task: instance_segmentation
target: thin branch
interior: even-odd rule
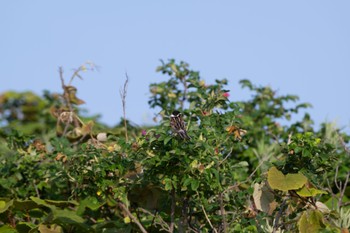
[[[343,147],[346,153],[350,156],[350,150],[347,146],[343,138],[344,137],[340,137],[342,136],[338,133],[339,141],[340,139],[341,144]]]
[[[188,204],[189,200],[188,197],[184,197],[182,201],[183,205],[182,206],[182,212],[181,217],[179,222],[178,231],[181,232],[187,232],[185,231],[189,228],[188,219]]]
[[[203,205],[202,203],[201,206],[201,207],[207,221],[212,229],[215,233],[219,233],[218,232],[213,226],[207,214]]]
[[[126,102],[127,90],[129,78],[127,73],[125,73],[126,79],[124,83],[124,85],[122,89],[120,89],[120,96],[122,101],[123,115],[124,122],[125,134],[126,141],[128,141],[128,133],[127,128],[126,111]]]
[[[171,221],[170,225],[169,229],[170,228],[169,232],[174,232],[175,220],[175,214],[176,202],[175,197],[176,199],[175,192],[175,188],[173,185],[171,192]]]
[[[335,193],[334,193],[330,184],[329,179],[327,179],[327,183],[328,187],[327,190],[331,195],[333,198],[330,200],[332,200],[331,202],[332,206],[331,206],[333,210],[334,208],[334,200],[337,198]]]
[[[340,191],[340,194],[338,202],[338,207],[340,208],[343,204],[342,202],[345,192],[346,189],[349,181],[350,173],[349,171],[346,177],[346,179],[342,188],[343,189],[338,190]]]
[[[69,108],[69,114],[73,114],[73,110],[72,106],[70,102],[69,93],[67,93],[68,89],[64,82],[63,72],[63,68],[61,67],[59,67],[59,74],[63,91],[63,95],[62,96],[66,106]],[[69,121],[67,121],[63,132],[62,135],[65,136],[65,133],[66,135],[68,129],[71,122]],[[77,125],[76,122],[75,118],[73,117],[75,125]],[[59,117],[61,117],[61,113]],[[59,124],[59,120],[57,123]]]
[[[282,215],[286,204],[287,198],[285,198],[281,205],[280,209],[276,215],[274,222],[273,228],[273,232],[271,233],[275,233],[279,227],[279,220]]]
[[[38,198],[40,198],[40,194],[36,184],[35,183],[34,179],[32,182],[36,193]]]
[[[202,203],[201,202],[201,207],[207,221],[212,229],[215,233],[218,233],[217,229],[215,229],[210,220],[208,216]],[[197,190],[196,192],[197,195],[200,199],[200,196]]]
[[[266,159],[262,159],[262,160],[254,170],[249,176],[247,179],[248,180],[250,180],[258,170],[263,164],[264,162],[268,160],[268,158],[264,158]]]
[[[179,77],[179,78],[183,85],[183,96],[181,100],[180,101],[180,108],[183,109],[184,105],[185,100],[186,102],[187,90],[188,86],[187,88],[186,77],[186,75],[182,76],[184,77]]]
[[[59,67],[59,74],[61,82],[62,88],[63,90],[65,86],[64,83],[63,72],[63,68],[61,67]]]
[[[220,215],[222,216],[223,230],[224,233],[227,233],[227,227],[226,216],[223,200],[223,193],[220,193],[219,195],[220,211]]]
[[[217,165],[219,166],[229,157],[230,157],[233,151],[233,146],[230,151],[222,161],[219,161],[221,162]]]
[[[82,80],[83,80],[82,76],[78,73],[82,70],[80,66],[77,70],[74,70],[74,72],[72,76],[71,77],[70,81],[69,82],[69,87],[76,76],[77,77],[81,79]]]
[[[163,219],[160,215],[156,213],[157,214],[154,214],[149,211],[142,208],[137,208],[144,213],[145,213],[153,217],[153,220],[155,225],[158,225],[162,228],[159,230],[163,230],[167,232],[170,232],[170,228],[169,226]],[[151,227],[153,224],[152,222]]]
[[[337,180],[338,174],[339,164],[336,168],[335,177],[334,175],[334,180],[335,186],[339,189],[337,190],[341,191],[341,188],[342,184],[340,180],[338,184]]]
[[[120,201],[118,201],[118,205],[128,216],[139,228],[142,233],[147,233],[147,232],[143,226],[134,215],[132,215],[128,208],[125,205],[125,204]]]
[[[341,205],[344,207],[349,206],[350,205],[350,201],[348,202],[346,202]]]
[[[245,181],[239,182],[233,185],[227,187],[223,192],[224,193],[228,192],[235,189],[236,188],[245,183],[246,183],[253,178],[254,175],[263,164],[266,160],[262,160],[255,169],[249,176]]]

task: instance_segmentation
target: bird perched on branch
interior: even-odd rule
[[[185,127],[185,123],[180,112],[175,110],[175,112],[174,110],[170,116],[170,125],[173,131],[179,136],[183,139],[185,140],[189,140],[190,138],[187,133]]]

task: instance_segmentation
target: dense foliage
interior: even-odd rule
[[[293,121],[293,115],[305,111],[310,104],[298,103],[298,97],[293,95],[279,95],[269,87],[256,86],[248,80],[240,80],[240,85],[251,92],[251,99],[240,102],[229,101],[228,81],[224,79],[209,85],[201,78],[199,72],[191,71],[187,63],[170,60],[156,69],[167,77],[162,82],[150,84],[149,106],[160,113],[154,119],[159,123],[152,127],[136,127],[124,118],[119,125],[111,128],[100,123],[97,117],[84,117],[79,106],[85,102],[77,97],[77,88],[71,84],[85,70],[94,68],[92,64],[86,64],[76,69],[67,85],[61,68],[62,93],[51,93],[47,91],[40,97],[30,92],[5,92],[0,97],[0,232],[298,232],[347,232],[350,225],[350,199],[349,179],[350,153],[348,145],[350,136],[328,123],[323,124],[319,129],[314,128],[310,115],[306,113],[301,120]],[[190,140],[183,140],[170,129],[169,116],[174,109],[183,113]],[[122,90],[121,97],[126,98],[126,90]]]

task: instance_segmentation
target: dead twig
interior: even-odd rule
[[[127,73],[125,73],[126,79],[124,83],[124,85],[122,89],[120,89],[120,96],[122,101],[123,115],[124,122],[125,134],[126,141],[128,141],[128,133],[127,128],[126,111],[126,102],[127,90],[129,78]]]
[[[338,134],[339,140],[346,153],[350,156],[350,148],[348,148],[343,138],[340,134]]]
[[[83,72],[88,70],[91,71],[99,70],[99,67],[97,65],[90,61],[89,61],[87,62],[86,62],[77,69],[72,69],[74,70],[73,75],[72,75],[68,85],[70,86],[75,77],[77,77],[82,80],[83,80],[83,78],[80,74],[80,72]]]
[[[349,171],[346,177],[343,185],[342,181],[337,181],[338,175],[339,166],[337,166],[336,169],[334,180],[335,185],[339,191],[339,193],[338,206],[339,208],[344,204],[342,203],[345,192],[346,189],[349,182],[350,174],[350,172]]]
[[[64,102],[66,106],[67,108],[68,106],[69,112],[72,116],[74,113],[72,106],[70,102],[69,93],[68,94],[68,89],[64,82],[63,72],[63,68],[61,67],[59,67],[59,74],[63,91],[63,95],[62,95]],[[68,120],[65,122],[65,126],[62,135],[65,136],[70,125],[73,120],[76,126],[77,124],[75,117],[71,117],[72,121]],[[59,120],[57,123],[59,124]],[[61,118],[61,115],[60,116]]]

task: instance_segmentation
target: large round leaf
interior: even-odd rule
[[[295,190],[300,188],[304,186],[307,182],[307,178],[303,175],[299,173],[293,174],[289,174],[285,175],[275,167],[273,167],[269,169],[268,174],[268,182],[271,188],[283,191]]]

